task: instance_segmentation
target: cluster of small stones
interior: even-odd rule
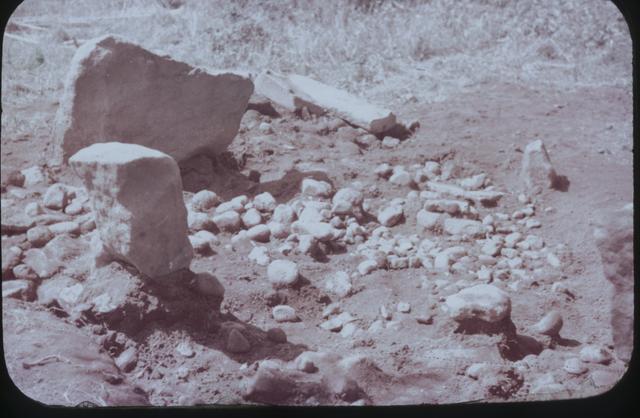
[[[356,292],[352,281],[363,279],[379,270],[424,269],[422,286],[441,296],[441,308],[454,322],[477,318],[488,323],[510,319],[512,307],[509,292],[553,282],[552,290],[574,297],[571,289],[556,279],[571,262],[571,252],[564,243],[550,247],[535,231],[542,226],[536,215],[541,210],[524,192],[516,197],[521,207],[511,213],[502,213],[497,205],[505,193],[496,191],[486,173],[454,179],[449,166],[434,161],[408,167],[383,164],[375,168],[375,174],[395,187],[409,190],[406,197],[383,202],[364,198],[368,191],[359,181],[337,190],[328,182],[307,178],[302,181],[300,195],[287,203],[279,203],[268,191],[250,198],[244,195],[223,202],[213,191],[204,190],[186,197],[189,240],[196,254],[206,256],[221,247],[229,251],[245,251],[250,261],[265,268],[265,277],[274,289],[294,286],[300,277],[297,264],[286,257],[294,253],[316,258],[330,256],[337,248],[348,249],[361,259],[353,271],[336,271],[324,280],[325,290],[338,300],[323,309],[321,329],[351,338],[362,332],[357,318],[345,310],[342,301]],[[38,201],[27,204],[24,210],[26,246],[13,246],[2,260],[2,276],[27,282],[50,277],[56,272],[47,268],[45,246],[58,235],[80,236],[96,229],[87,194],[83,189],[56,183],[49,186]],[[563,370],[570,375],[580,375],[588,371],[590,364],[609,364],[613,358],[606,348],[586,345],[577,356],[566,359]],[[369,333],[384,328],[394,313],[413,314],[419,323],[431,324],[434,316],[401,301],[394,307],[380,306],[380,317],[368,329]],[[551,311],[529,329],[542,338],[558,339],[563,323],[561,312]],[[46,176],[33,168],[15,179],[6,192],[13,198],[24,199],[26,185],[46,183]],[[238,328],[227,332],[226,350],[236,353],[251,351],[251,343]],[[279,323],[300,321],[294,308],[283,303],[272,306],[272,318]],[[473,364],[466,372],[473,380],[487,373],[486,364]],[[3,296],[21,296],[29,286],[5,286],[3,281]],[[272,341],[286,342],[286,336],[280,328],[272,328],[267,334]],[[415,219],[418,229],[407,233],[395,232],[408,219]],[[186,345],[177,349],[182,356],[190,357],[194,354]],[[125,350],[118,360],[126,369],[129,355]],[[373,214],[376,220],[364,222],[367,214]],[[314,368],[303,362],[300,371]],[[3,198],[3,208],[14,202]]]

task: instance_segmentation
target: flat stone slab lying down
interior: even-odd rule
[[[133,144],[110,142],[95,144],[76,153],[69,160],[70,165],[83,182],[88,191],[95,213],[98,232],[105,250],[115,258],[130,263],[145,275],[153,277],[165,275],[188,267],[193,256],[193,251],[188,239],[187,220],[187,211],[182,198],[182,185],[178,165],[171,157],[159,151]]]
[[[311,113],[322,114],[328,111],[345,120],[374,134],[380,134],[396,126],[396,116],[389,110],[371,104],[347,92],[322,83],[308,77],[293,74],[286,76],[274,73],[270,71],[264,71],[255,80],[257,92],[290,111],[296,111],[306,106]]]
[[[253,92],[253,83],[247,78],[234,74],[212,74],[166,57],[159,56],[136,45],[113,36],[107,36],[84,43],[74,55],[66,81],[65,89],[55,121],[55,164],[66,163],[71,155],[92,144],[114,138],[159,150],[171,156],[179,163],[197,154],[215,154],[224,151],[236,135],[249,99]]]

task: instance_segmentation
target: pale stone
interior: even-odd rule
[[[325,287],[326,291],[335,295],[340,298],[344,298],[350,295],[353,290],[350,277],[346,272],[342,271],[338,271],[331,275],[325,282]]]
[[[201,190],[193,195],[191,199],[191,205],[193,209],[197,211],[204,212],[209,210],[215,207],[220,203],[220,199],[216,193],[212,191],[206,190]]]
[[[273,212],[276,207],[277,203],[275,199],[271,194],[267,192],[263,192],[263,193],[256,195],[253,200],[254,208],[262,212]]]
[[[284,204],[279,204],[274,210],[271,220],[274,221],[279,222],[285,225],[290,225],[297,217],[295,212],[291,206]]]
[[[395,170],[394,172],[389,179],[389,182],[401,186],[406,186],[411,185],[412,181],[410,173],[404,170]]]
[[[303,194],[310,196],[317,197],[322,197],[327,198],[331,196],[333,188],[330,184],[324,181],[320,181],[309,178],[305,178],[302,182],[301,190]]]
[[[69,199],[67,190],[65,186],[57,183],[50,186],[46,191],[43,197],[43,205],[47,208],[57,210],[63,210],[67,204]]]
[[[391,227],[396,225],[402,220],[404,216],[404,212],[402,206],[398,205],[391,205],[379,211],[377,218],[380,224],[387,227]]]
[[[248,256],[249,260],[254,262],[259,265],[263,266],[267,266],[270,261],[270,256],[269,258],[267,247],[257,246],[252,249]]]
[[[588,371],[588,368],[577,358],[569,358],[564,362],[563,368],[567,373],[575,375],[579,375],[584,373]]]
[[[294,322],[298,320],[298,318],[295,309],[290,306],[286,305],[278,305],[272,308],[272,315],[276,322]]]
[[[26,234],[28,242],[32,245],[36,247],[41,247],[48,243],[54,237],[54,233],[46,226],[36,226],[29,229]]]
[[[371,273],[377,269],[378,267],[377,263],[378,264],[375,260],[367,259],[369,260],[365,260],[358,264],[357,268],[358,272],[362,275],[367,275]]]
[[[583,362],[594,363],[607,364],[612,361],[612,355],[605,349],[601,347],[593,345],[587,345],[580,350],[579,357]]]
[[[243,223],[246,228],[251,228],[258,225],[262,222],[262,217],[260,213],[257,209],[253,208],[248,210],[243,214],[241,218]]]
[[[559,336],[559,332],[563,325],[563,320],[561,314],[556,310],[552,310],[536,323],[532,328],[537,333],[550,336],[555,337]]]
[[[214,216],[212,219],[215,224],[220,230],[228,232],[234,232],[239,230],[242,222],[239,214],[232,210],[230,210]]]
[[[443,223],[443,228],[445,232],[451,235],[468,235],[474,237],[478,237],[483,235],[485,231],[485,227],[478,221],[467,219],[450,218],[446,218]]]
[[[78,152],[69,159],[72,168],[83,181],[95,209],[95,219],[99,235],[105,249],[114,257],[131,263],[140,271],[149,276],[160,276],[188,267],[193,255],[187,232],[187,213],[182,196],[182,185],[179,169],[175,161],[164,153],[137,145],[113,142],[95,144]]]
[[[535,189],[546,189],[554,187],[558,181],[558,177],[554,169],[542,140],[537,140],[528,144],[525,148],[523,156],[520,176],[526,188],[531,192],[535,193],[542,190]]]
[[[62,222],[52,224],[48,226],[49,230],[55,235],[65,234],[76,235],[80,234],[81,229],[79,224],[74,221],[68,221]]]
[[[214,75],[166,57],[162,57],[117,37],[108,35],[87,42],[76,50],[65,84],[65,89],[56,118],[55,136],[59,148],[54,160],[65,161],[79,150],[96,142],[117,138],[161,151],[181,163],[196,155],[205,154],[214,155],[223,152],[235,137],[253,89],[252,81],[238,75],[226,73]]]
[[[253,227],[247,230],[247,235],[252,241],[263,242],[268,242],[270,238],[270,234],[271,232],[268,226],[264,225],[265,224],[261,224]]]
[[[511,310],[511,301],[507,294],[502,290],[492,285],[486,284],[482,284],[464,289],[453,295],[446,298],[445,305],[447,311],[451,318],[457,321],[461,321],[471,319],[479,319],[488,322],[496,322],[509,317]]]
[[[299,274],[297,265],[294,262],[286,260],[274,260],[269,265],[267,269],[267,278],[274,288],[286,287],[292,285],[298,278]]]
[[[438,225],[442,215],[438,213],[434,212],[426,211],[428,210],[420,209],[416,215],[417,224],[423,228],[429,230],[434,228]]]

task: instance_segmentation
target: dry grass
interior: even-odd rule
[[[496,0],[457,1],[433,0],[349,0],[226,1],[184,0],[184,6],[174,9],[166,6],[179,0],[114,0],[97,2],[92,0],[26,0],[11,18],[13,22],[30,24],[42,29],[26,28],[4,39],[3,74],[3,103],[17,104],[60,93],[64,74],[75,49],[74,43],[107,33],[114,33],[197,66],[209,68],[246,70],[254,73],[266,68],[305,74],[376,100],[398,100],[406,94],[412,94],[422,101],[438,101],[453,93],[476,88],[487,82],[504,81],[569,88],[581,85],[614,85],[631,89],[631,40],[623,17],[612,3],[593,0],[536,0],[518,1]]]

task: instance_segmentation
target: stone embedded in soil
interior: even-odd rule
[[[401,222],[404,217],[404,212],[402,206],[398,205],[391,205],[379,211],[377,218],[380,224],[387,227],[391,227],[396,225]]]
[[[395,148],[400,145],[400,139],[388,136],[382,140],[381,145],[384,148],[391,149]]]
[[[579,357],[583,362],[592,363],[609,364],[612,360],[612,356],[607,350],[602,347],[597,346],[593,345],[587,345],[580,350]]]
[[[100,238],[106,250],[114,257],[131,263],[141,272],[152,277],[165,275],[188,267],[194,254],[188,239],[187,226],[187,212],[182,196],[182,185],[179,168],[174,160],[164,153],[137,145],[114,142],[95,144],[78,152],[69,159],[72,168],[83,181],[95,209],[96,223]]]
[[[451,235],[468,235],[474,237],[478,237],[482,236],[485,232],[485,228],[481,222],[473,220],[467,219],[450,218],[446,218],[443,223],[443,228],[445,232]]]
[[[320,324],[320,327],[326,330],[334,332],[339,332],[344,325],[355,320],[355,319],[349,312],[344,312]]]
[[[181,343],[177,345],[176,350],[177,353],[184,357],[188,358],[192,357],[196,354],[195,353],[191,345],[187,342],[181,342]]]
[[[220,203],[220,199],[216,193],[209,190],[201,190],[193,195],[191,199],[191,205],[193,209],[197,211],[204,212],[209,210],[215,207]]]
[[[204,230],[212,230],[215,228],[215,224],[211,218],[208,214],[188,209],[187,212],[187,223],[189,231],[194,232]]]
[[[72,235],[80,235],[81,231],[80,225],[74,221],[68,221],[64,222],[60,222],[48,225],[49,230],[55,235],[67,234]]]
[[[44,209],[43,208],[40,204],[39,202],[29,202],[25,207],[24,212],[26,216],[33,217],[40,215],[44,213]],[[69,207],[65,208],[65,213],[67,213],[67,208]]]
[[[446,298],[445,303],[445,308],[452,319],[459,321],[472,320],[479,319],[483,321],[494,323],[509,317],[511,310],[511,301],[506,292],[492,285],[486,284],[482,284],[464,289],[453,295]]]
[[[364,199],[363,193],[352,188],[342,188],[336,192],[332,200],[333,205],[332,212],[338,215],[347,215],[352,213],[357,208],[361,207]]]
[[[3,247],[2,256],[2,279],[5,280],[8,278],[14,268],[20,263],[22,256],[23,252],[21,248],[17,246],[12,246],[5,250]]]
[[[226,348],[229,352],[236,353],[244,353],[250,351],[251,345],[244,335],[238,329],[232,328],[228,335],[226,344]]]
[[[389,180],[390,183],[401,186],[409,186],[412,182],[411,174],[404,169],[396,169],[390,177]]]
[[[134,347],[129,347],[120,354],[115,360],[117,367],[124,372],[129,372],[134,369],[137,363],[137,353]]]
[[[535,331],[540,334],[555,337],[559,336],[559,333],[563,325],[563,320],[561,314],[557,310],[553,310],[548,313],[539,321],[531,328]]]
[[[230,210],[217,215],[213,216],[212,220],[219,229],[226,232],[234,232],[238,231],[241,227],[242,223],[240,215],[236,211]]]
[[[47,174],[44,171],[41,167],[37,166],[33,166],[22,170],[20,172],[24,177],[24,181],[22,187],[28,188],[39,184],[47,182],[48,178]]]
[[[547,152],[546,148],[541,140],[537,140],[528,144],[525,148],[523,156],[520,176],[524,185],[530,193],[537,193],[543,190],[555,187],[558,181],[558,177]]]
[[[37,247],[41,247],[48,243],[54,237],[54,233],[46,226],[35,226],[27,231],[27,239],[32,246]]]
[[[278,305],[272,308],[272,315],[276,322],[294,322],[298,321],[298,318],[295,309],[290,306],[286,305]]]
[[[65,89],[55,121],[55,134],[58,145],[56,159],[61,163],[81,149],[97,142],[117,138],[155,149],[171,156],[179,163],[199,154],[217,154],[224,151],[236,135],[250,96],[253,92],[253,84],[249,79],[230,73],[214,75],[169,58],[156,55],[136,45],[113,36],[106,36],[83,43],[74,55],[65,85]]]
[[[289,205],[283,204],[279,204],[274,210],[271,220],[277,222],[279,222],[285,225],[289,225],[297,218],[295,211]]]
[[[367,259],[358,264],[357,269],[358,272],[362,275],[367,275],[371,273],[377,269],[378,265],[377,261],[371,259]]]
[[[326,198],[330,197],[333,191],[333,187],[328,183],[324,181],[320,181],[310,178],[305,178],[302,182],[301,190],[303,194],[314,197],[319,197]]]
[[[563,369],[568,373],[574,375],[578,375],[586,373],[588,370],[587,366],[577,358],[569,358],[564,362]]]
[[[288,260],[274,260],[269,265],[267,269],[267,278],[274,288],[279,288],[291,286],[293,284],[297,281],[299,274],[297,264]]]
[[[416,217],[417,224],[423,228],[429,230],[435,228],[439,223],[441,219],[442,215],[438,213],[432,212],[422,209],[417,212]]]
[[[399,302],[396,308],[397,311],[401,313],[409,313],[411,310],[411,306],[409,303],[405,302]]]
[[[283,344],[287,342],[287,337],[285,332],[280,328],[271,328],[267,330],[266,334],[267,338],[271,341],[279,344]]]
[[[326,279],[325,284],[325,290],[330,293],[335,295],[339,298],[344,298],[350,295],[353,290],[350,277],[347,272],[341,271],[337,271],[332,274]]]
[[[251,251],[248,256],[248,260],[252,261],[261,266],[266,266],[270,263],[270,258],[268,254],[268,248],[261,246],[255,246]]]
[[[64,185],[57,183],[50,186],[46,191],[43,197],[43,203],[44,207],[51,209],[58,210],[63,210],[68,202],[69,201],[67,190]]]
[[[251,228],[247,230],[247,237],[253,241],[262,242],[269,242],[271,232],[268,226],[263,224],[262,224],[251,227]]]
[[[628,205],[601,218],[594,233],[595,242],[600,254],[605,278],[613,285],[613,291],[609,299],[611,318],[612,335],[616,353],[621,360],[629,362],[633,348],[634,318],[634,242],[633,205]]]

